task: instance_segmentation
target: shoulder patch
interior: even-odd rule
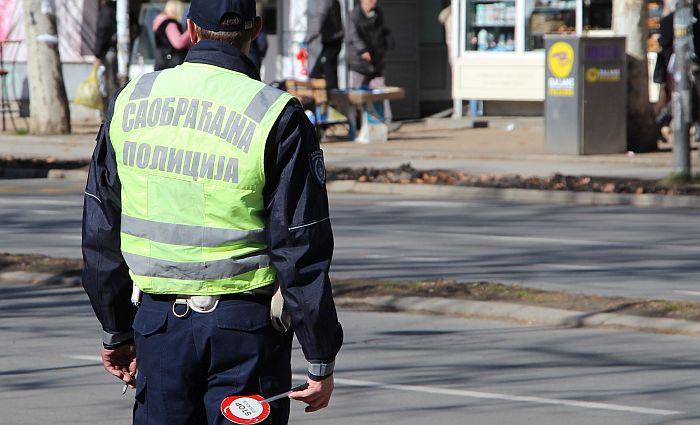
[[[326,181],[326,170],[322,150],[318,150],[309,154],[310,167],[311,173],[315,180],[323,187],[325,187]]]

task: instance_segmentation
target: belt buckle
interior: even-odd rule
[[[220,299],[220,295],[211,295],[207,296],[191,296],[187,298],[187,303],[190,308],[194,311],[200,313],[205,314],[213,312],[218,306]]]
[[[174,315],[179,318],[184,318],[192,311],[203,314],[207,314],[215,311],[218,306],[220,299],[220,295],[204,296],[178,295],[173,304],[172,310]],[[187,307],[184,313],[178,313],[176,309],[177,305],[183,305]]]

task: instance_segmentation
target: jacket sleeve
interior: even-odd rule
[[[115,153],[109,139],[109,128],[113,101],[105,123],[99,132],[95,149],[91,161],[84,199],[82,247],[84,264],[82,278],[83,286],[90,299],[94,311],[103,328],[103,344],[107,347],[114,347],[131,341],[133,337],[132,326],[136,308],[131,304],[132,282],[120,249],[121,201],[120,193],[121,186],[117,171]]]
[[[269,137],[266,150],[266,176],[265,199],[268,216],[268,243],[272,265],[276,270],[286,305],[291,316],[292,326],[306,358],[309,362],[309,376],[313,379],[327,376],[332,373],[334,361],[343,341],[343,332],[336,313],[329,276],[334,241],[330,222],[322,152],[314,129],[301,108],[290,104],[285,110]]]

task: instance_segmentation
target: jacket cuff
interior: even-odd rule
[[[130,331],[121,333],[113,334],[107,331],[103,331],[103,348],[113,349],[130,342],[134,339],[133,331]]]
[[[320,381],[332,375],[334,371],[335,360],[328,363],[319,362],[315,361],[309,361],[308,370],[308,377],[315,381]]]

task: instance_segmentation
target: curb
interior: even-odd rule
[[[432,185],[380,183],[363,183],[348,180],[327,182],[328,191],[336,193],[352,193],[441,197],[448,199],[466,200],[481,199],[520,202],[562,203],[569,204],[595,206],[614,206],[619,205],[640,207],[673,208],[685,208],[700,209],[700,196],[683,196],[648,194],[620,194],[592,192],[553,191],[545,190],[500,188],[488,188],[436,185]]]
[[[655,318],[607,313],[593,313],[507,303],[459,300],[444,298],[410,297],[380,296],[379,297],[363,298],[339,297],[335,301],[338,306],[364,305],[385,308],[396,311],[416,313],[423,313],[495,320],[508,320],[533,324],[579,328],[609,328],[692,336],[700,336],[700,323],[677,319]]]
[[[469,318],[512,321],[543,325],[558,326],[572,328],[609,328],[692,336],[700,336],[700,323],[677,319],[655,318],[607,313],[585,312],[507,303],[460,300],[432,297],[411,297],[380,296],[367,298],[339,297],[334,300],[339,307],[347,307],[362,305],[385,308],[394,311],[448,315]],[[17,271],[0,273],[0,283],[19,283],[39,285],[75,287],[81,286],[81,276],[66,276],[35,272]]]
[[[46,178],[49,179],[56,180],[60,179],[64,180],[87,181],[88,175],[88,169],[52,169],[48,171]]]
[[[36,285],[67,286],[75,287],[81,285],[81,276],[71,276],[57,275],[49,273],[30,272],[22,271],[16,271],[14,272],[4,272],[0,273],[0,283],[20,283]]]
[[[630,206],[648,208],[681,208],[700,209],[700,196],[695,196],[644,194],[623,194],[592,192],[583,192],[504,188],[488,188],[421,184],[377,183],[362,183],[351,180],[328,181],[327,186],[329,192],[338,193],[378,194],[429,197],[438,197],[447,199],[466,200],[480,199],[516,202],[547,203],[580,205],[589,206]],[[82,181],[87,181],[88,171],[83,169],[73,170],[52,169],[48,171],[47,179],[58,179]]]

